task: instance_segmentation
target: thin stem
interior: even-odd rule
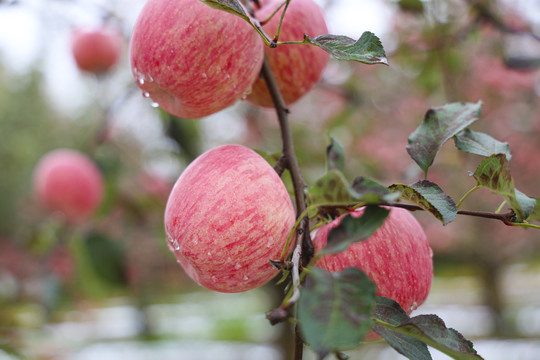
[[[280,19],[279,25],[274,38],[274,41],[277,42],[279,37],[283,21],[290,2],[292,0],[285,0],[285,6]]]
[[[456,205],[456,206],[458,209],[468,196],[478,189],[480,188],[479,184],[471,189],[460,199]]]
[[[506,204],[506,200],[502,202],[500,206],[499,206],[495,212],[497,214],[499,214],[502,210],[505,204]]]
[[[275,9],[267,18],[261,21],[260,20],[260,24],[264,26],[267,22],[268,23],[283,6],[286,5],[286,2],[282,2],[280,6]]]

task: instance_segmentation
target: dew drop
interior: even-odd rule
[[[142,93],[143,97],[148,98],[150,97],[150,93],[146,91]]]
[[[208,256],[212,256],[212,253],[210,252],[207,253]]]
[[[216,283],[218,280],[216,276],[215,275],[211,277],[212,282]]]
[[[159,106],[159,103],[155,102],[152,102],[151,105],[151,107],[156,108],[160,107]]]
[[[246,281],[250,278],[246,275],[244,275],[243,280]]]
[[[226,261],[227,261],[227,263],[233,262],[232,261],[232,260],[229,256]]]
[[[198,244],[198,240],[199,240],[197,235],[194,235],[192,242],[193,242],[193,245],[197,245]]]
[[[231,78],[230,74],[227,73],[225,76],[225,77],[227,80]]]
[[[206,73],[202,73],[202,78],[206,80],[208,77]]]
[[[145,84],[145,80],[144,77],[139,77],[138,79],[138,83],[141,85],[144,85]]]
[[[417,302],[413,302],[413,303],[410,308],[411,311],[413,311],[417,309],[418,308],[418,304]]]
[[[236,263],[235,265],[235,269],[238,270],[241,268],[241,264],[240,263]]]

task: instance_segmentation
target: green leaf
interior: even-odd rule
[[[91,267],[101,280],[107,283],[115,285],[125,285],[127,281],[126,276],[126,261],[124,248],[116,241],[114,241],[98,233],[94,233],[85,238],[84,245]]]
[[[336,169],[332,169],[315,183],[308,191],[308,200],[311,205],[349,205],[358,202],[359,198],[357,194],[350,188],[346,179],[342,172]]]
[[[479,118],[482,103],[479,102],[475,104],[471,103],[453,103],[428,110],[425,116],[423,123],[409,136],[407,148],[408,153],[424,172],[427,176],[428,169],[432,164],[437,153],[444,143],[474,122]]]
[[[327,161],[327,172],[331,170],[335,169],[343,171],[345,167],[345,153],[343,147],[334,138],[330,137],[330,144],[326,147]]]
[[[246,13],[239,0],[200,0],[200,1],[213,8],[230,13],[234,15],[238,16],[251,23],[250,18]]]
[[[422,180],[410,185],[396,184],[390,186],[389,188],[394,191],[399,191],[402,199],[417,205],[430,213],[443,223],[445,225],[454,220],[457,214],[457,208],[455,202],[436,184],[427,180]]]
[[[367,204],[383,204],[395,201],[400,198],[400,193],[391,191],[385,186],[372,179],[363,177],[358,177],[353,180],[351,187],[358,196],[364,202]]]
[[[530,216],[535,207],[536,201],[515,189],[513,180],[511,175],[509,162],[504,154],[496,154],[482,160],[473,175],[479,186],[486,188],[497,194],[506,200],[515,213],[517,222],[522,222]]]
[[[355,217],[350,214],[343,217],[339,225],[331,230],[328,235],[327,245],[320,253],[325,255],[342,252],[348,248],[352,243],[362,241],[367,239],[381,226],[382,226],[390,211],[387,209],[374,205],[369,205],[365,207],[363,214],[359,217]]]
[[[401,10],[409,12],[414,13],[422,14],[424,9],[423,2],[420,0],[398,0],[398,4]]]
[[[298,319],[301,333],[305,342],[315,350],[321,359],[330,352],[335,352],[355,347],[359,344],[370,329],[370,315],[375,304],[376,287],[363,271],[356,268],[348,268],[341,272],[332,273],[316,267],[310,269],[298,303]]]
[[[414,339],[418,340],[440,351],[454,359],[459,360],[478,360],[483,359],[475,350],[472,343],[455,330],[446,327],[444,321],[435,315],[421,315],[411,318],[407,315],[395,301],[385,298],[378,297],[376,307],[374,311],[372,319],[375,323],[373,329],[386,339],[389,332],[381,330],[382,326],[391,332],[403,334],[406,337],[399,337],[396,333],[394,337],[390,337],[389,343],[399,352],[411,359],[431,359],[431,356],[427,357],[426,350],[416,342],[412,341]]]
[[[535,205],[532,213],[529,218],[529,220],[534,221],[540,221],[540,198],[535,198]]]
[[[373,320],[372,330],[385,339],[395,350],[409,359],[420,360],[431,360],[432,358],[426,344],[421,341],[402,333],[398,332],[391,328],[386,327]],[[407,322],[410,318],[397,302],[387,298],[378,296],[376,299],[376,306],[373,313],[373,317],[378,320],[383,321],[393,326],[398,326]]]
[[[511,158],[509,144],[505,142],[501,142],[486,134],[465,129],[465,130],[456,135],[454,139],[457,148],[462,151],[483,156],[490,156],[496,154],[504,154],[509,161]]]
[[[318,46],[339,60],[349,60],[356,61],[367,64],[383,64],[388,65],[388,61],[383,47],[379,38],[373,33],[366,31],[362,35],[357,41],[346,36],[340,35],[334,35],[328,34],[317,36],[312,38],[304,34],[304,43]]]

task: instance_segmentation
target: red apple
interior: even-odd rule
[[[36,166],[33,180],[35,197],[38,203],[51,211],[62,212],[68,222],[80,222],[89,218],[102,202],[104,184],[102,176],[95,164],[85,155],[77,151],[68,149],[58,149],[48,153],[42,157]]]
[[[72,34],[72,53],[78,67],[81,70],[98,74],[103,73],[112,68],[119,61],[123,48],[123,41],[121,35],[117,32],[110,28],[102,27],[97,28],[83,28],[75,29]]]
[[[130,46],[130,54],[132,73],[142,91],[144,96],[149,97],[166,111],[181,118],[195,118],[207,116],[230,106],[245,95],[258,75],[262,65],[263,55],[263,43],[259,36],[247,22],[236,16],[210,7],[197,0],[148,0],[134,25]]]
[[[313,88],[320,78],[329,58],[328,53],[318,47],[307,45],[279,45],[275,48],[266,47],[265,52],[286,104],[292,104]],[[313,0],[293,0],[286,11],[278,41],[302,41],[305,34],[313,37],[318,35],[327,34],[328,31],[322,10]],[[258,78],[252,87],[252,91],[246,99],[251,103],[266,107],[272,107],[273,103],[263,78]],[[281,0],[262,0],[261,8],[256,11],[257,20],[264,21],[283,1]],[[273,37],[277,30],[283,9],[281,9],[263,28],[268,35]]]
[[[232,293],[254,289],[270,281],[278,272],[268,261],[279,258],[295,221],[295,214],[290,197],[281,179],[270,165],[259,155],[250,149],[239,145],[225,145],[210,150],[195,159],[184,171],[175,184],[167,203],[165,213],[165,225],[169,248],[175,255],[179,263],[190,277],[199,284],[213,291]]]
[[[432,252],[425,233],[415,217],[411,215],[409,211],[399,208],[391,208],[391,212],[381,227],[370,237],[366,240],[352,244],[344,252],[323,256],[317,261],[316,265],[331,272],[338,272],[350,267],[355,267],[364,271],[373,281],[377,287],[377,295],[387,297],[397,301],[408,314],[424,302],[428,295],[431,285],[433,275]],[[326,245],[329,231],[339,225],[345,214],[314,231],[312,237],[316,252],[320,251]],[[359,217],[363,212],[362,208],[349,215]]]

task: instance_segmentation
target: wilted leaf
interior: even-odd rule
[[[350,188],[344,175],[337,169],[331,170],[317,181],[308,191],[308,200],[311,205],[319,204],[330,205],[345,205],[358,202],[359,198]]]
[[[330,137],[330,144],[326,147],[327,161],[327,171],[335,169],[343,171],[345,167],[345,154],[343,149],[339,142],[337,142],[334,138]]]
[[[427,180],[422,180],[410,185],[396,184],[389,186],[391,190],[401,192],[401,199],[403,199],[419,206],[430,213],[438,219],[445,225],[454,220],[457,214],[457,208],[455,202],[436,184]]]
[[[473,175],[478,185],[486,188],[497,194],[506,200],[516,215],[517,223],[527,219],[533,211],[535,206],[536,201],[515,189],[513,180],[510,171],[509,162],[504,154],[496,154],[482,160]]]
[[[454,103],[431,109],[426,113],[423,123],[409,136],[407,148],[408,153],[426,174],[440,148],[451,138],[463,130],[479,118],[482,103],[479,102],[475,104],[471,103]]]
[[[504,154],[509,161],[511,158],[509,144],[505,142],[501,142],[486,134],[465,129],[465,130],[455,136],[455,143],[457,148],[462,151],[483,156],[490,156],[496,154]]]
[[[388,64],[385,52],[380,40],[376,35],[366,30],[357,41],[346,36],[326,34],[312,38],[304,34],[304,43],[318,46],[339,60],[349,60],[356,61],[367,64]]]
[[[328,235],[328,239],[327,244],[320,254],[325,254],[323,255],[337,253],[344,251],[353,243],[368,239],[380,226],[382,226],[390,211],[384,208],[374,205],[370,205],[365,207],[363,214],[359,217],[354,217],[350,214],[343,217],[339,225],[331,230]]]
[[[354,268],[348,268],[341,272],[332,273],[316,267],[311,269],[301,293],[298,306],[298,317],[300,329],[305,342],[315,349],[320,358],[329,353],[351,348],[357,346],[369,330],[371,325],[369,319],[374,306],[376,289],[374,284],[361,270]]]
[[[399,352],[411,359],[431,359],[421,345],[411,340],[416,339],[440,351],[454,359],[459,360],[479,360],[483,358],[475,351],[472,343],[455,330],[446,327],[444,321],[435,315],[421,315],[411,318],[407,315],[395,301],[385,298],[378,297],[376,307],[373,314],[373,320],[377,325],[373,326],[374,331],[380,333],[384,338],[389,337],[389,332],[400,333],[406,337],[390,336],[390,344]],[[382,326],[388,330],[381,330]]]
[[[382,204],[395,201],[400,198],[400,193],[391,191],[385,186],[372,179],[363,177],[358,177],[354,179],[351,187],[360,198],[367,204]]]

